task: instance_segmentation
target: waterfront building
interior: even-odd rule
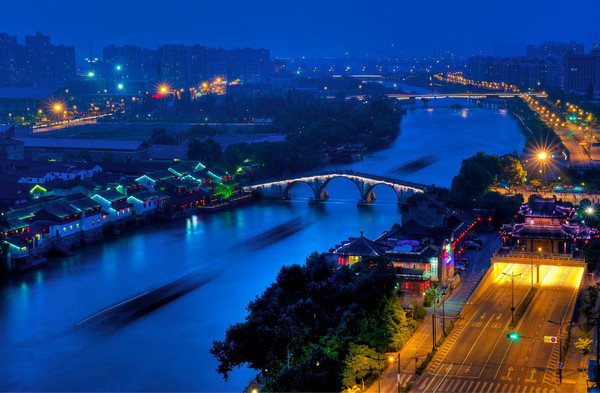
[[[133,212],[137,215],[144,216],[157,211],[164,211],[170,198],[164,194],[159,192],[143,191],[127,197],[127,202],[132,205]]]
[[[127,197],[115,190],[109,189],[92,195],[91,198],[102,205],[104,210],[108,213],[109,219],[111,221],[122,221],[131,218],[133,212],[131,207],[133,206],[127,201]]]
[[[388,247],[384,245],[365,238],[362,231],[359,238],[349,238],[349,240],[343,242],[330,251],[330,253],[339,265],[346,265],[351,266],[359,262],[364,258],[380,256],[384,255]]]

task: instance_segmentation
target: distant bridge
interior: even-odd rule
[[[431,186],[375,175],[357,172],[349,170],[327,172],[288,179],[273,181],[244,187],[250,191],[258,193],[262,197],[266,199],[282,199],[287,200],[291,199],[291,190],[294,184],[301,183],[307,184],[313,190],[315,202],[327,200],[328,196],[326,190],[327,186],[332,179],[339,178],[346,178],[353,182],[357,187],[360,193],[360,199],[359,204],[369,204],[374,198],[373,189],[378,185],[387,185],[395,191],[398,199],[398,203],[403,203],[413,194],[419,192],[423,192],[430,188]]]
[[[413,94],[409,93],[401,93],[397,94],[395,93],[385,94],[386,97],[401,100],[410,100],[414,101],[417,100],[428,101],[434,99],[456,98],[475,99],[498,98],[504,98],[523,97],[530,96],[540,98],[546,98],[548,94],[540,92],[527,93],[517,92],[499,92],[497,93],[417,93]],[[351,99],[353,98],[362,100],[368,95],[353,95],[351,96],[346,96],[346,99]],[[329,96],[326,98],[335,98],[335,96]]]

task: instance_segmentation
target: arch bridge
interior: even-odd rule
[[[374,200],[373,189],[379,185],[386,185],[393,189],[397,196],[399,205],[403,203],[414,193],[425,191],[431,187],[426,185],[381,176],[363,173],[350,170],[341,170],[322,173],[294,178],[273,181],[247,186],[244,189],[256,193],[265,199],[282,199],[287,200],[291,199],[291,190],[294,184],[299,183],[305,183],[310,187],[314,194],[314,198],[311,202],[317,202],[326,200],[328,196],[326,189],[330,181],[336,178],[346,178],[353,182],[357,187],[360,193],[360,197],[359,204],[368,204]]]

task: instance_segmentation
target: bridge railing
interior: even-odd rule
[[[262,183],[251,184],[244,186],[249,188],[262,186],[273,183],[295,181],[301,179],[323,176],[334,176],[336,175],[360,177],[371,180],[386,182],[408,187],[426,190],[432,186],[413,182],[406,181],[399,179],[376,175],[350,170],[338,170],[336,171],[331,171],[298,175],[298,176],[291,178],[283,178],[271,179],[260,182]]]
[[[516,259],[536,261],[543,260],[548,260],[569,262],[582,263],[586,263],[584,258],[575,257],[569,254],[538,253],[527,252],[517,251],[512,251],[508,253],[501,253],[495,252],[492,258],[498,260],[505,259],[512,260]]]

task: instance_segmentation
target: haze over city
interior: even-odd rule
[[[85,2],[68,0],[57,2],[13,2],[0,16],[3,30],[21,36],[40,31],[53,37],[54,43],[77,46],[78,58],[88,57],[91,44],[97,57],[104,46],[130,44],[153,48],[165,44],[196,44],[220,47],[268,47],[277,57],[320,56],[342,56],[347,52],[357,55],[374,52],[378,55],[393,55],[403,52],[418,55],[434,55],[446,50],[463,55],[492,52],[494,44],[529,44],[546,40],[563,41],[574,39],[590,45],[598,39],[597,16],[600,11],[600,4],[594,0],[555,1],[527,1],[509,0],[500,2],[484,0],[434,1],[400,1],[373,3],[353,0],[341,2],[308,1],[292,3],[270,0],[252,1],[230,0],[225,1],[183,0],[168,2],[157,0],[144,0]]]

